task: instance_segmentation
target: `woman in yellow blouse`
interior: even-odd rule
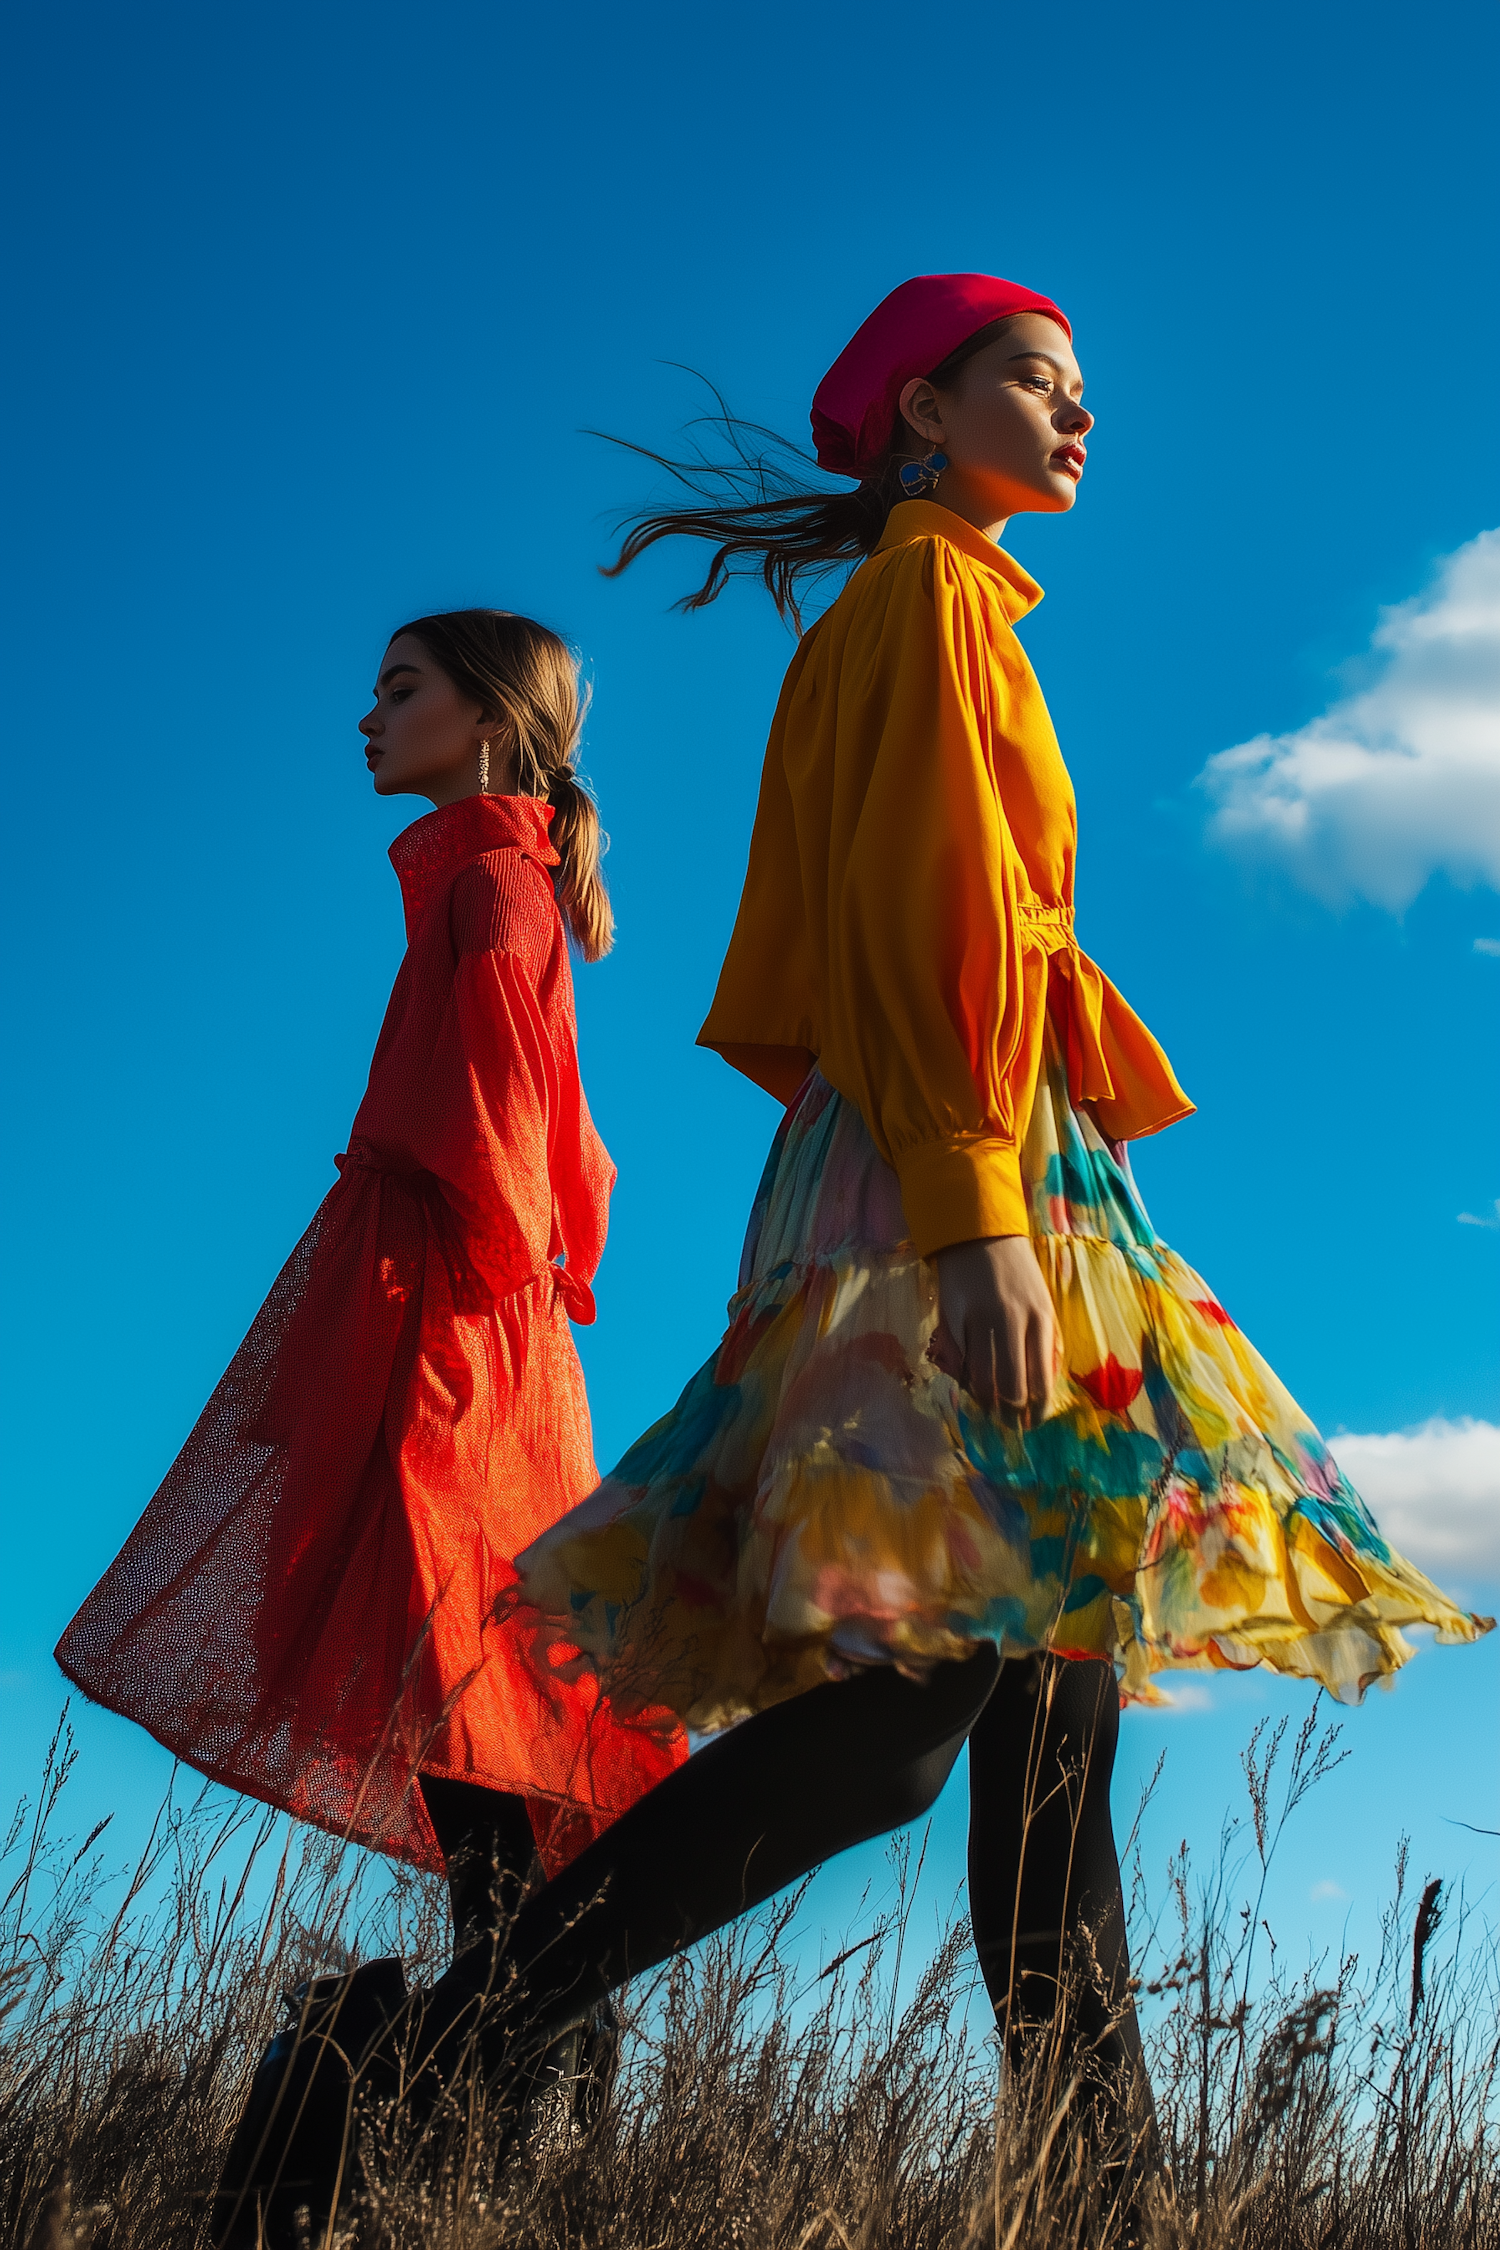
[[[1015,630],[1041,591],[996,542],[1010,515],[1072,507],[1092,426],[1067,320],[1048,300],[985,276],[938,276],[905,283],[868,320],[820,387],[813,418],[821,466],[856,480],[853,493],[796,492],[645,517],[621,559],[674,532],[718,542],[698,605],[748,564],[792,615],[809,573],[859,565],[799,645],[772,725],[742,904],[703,1041],[787,1104],[753,1211],[728,1333],[673,1409],[517,1565],[552,1668],[588,1667],[623,1711],[665,1706],[711,1741],[520,1911],[510,1948],[546,2037],[581,2017],[605,1989],[766,1897],[836,1851],[924,1812],[971,1734],[971,1902],[983,1968],[1014,2057],[1027,2027],[1052,2025],[1060,1975],[1081,1985],[1068,2024],[1096,2056],[1100,2098],[1120,2132],[1150,2137],[1107,1796],[1119,1691],[1147,1699],[1164,1668],[1271,1664],[1352,1701],[1409,1655],[1400,1627],[1421,1620],[1456,1642],[1480,1629],[1386,1544],[1312,1427],[1206,1286],[1151,1230],[1123,1148],[1191,1110],[1159,1045],[1074,940],[1075,802],[1047,709]],[[452,1978],[435,1994],[434,2033],[465,1997]]]

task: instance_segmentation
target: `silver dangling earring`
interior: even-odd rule
[[[487,793],[489,784],[489,741],[485,739],[478,743],[478,772],[480,793]]]
[[[922,497],[934,490],[941,474],[950,465],[947,456],[935,445],[927,456],[917,461],[909,461],[900,466],[899,477],[903,497]]]

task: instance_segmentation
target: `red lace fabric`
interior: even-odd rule
[[[510,1559],[597,1485],[589,1412],[568,1316],[588,1322],[614,1172],[582,1096],[568,948],[548,876],[550,807],[531,799],[478,797],[432,812],[393,844],[409,938],[341,1171],[146,1513],[57,1646],[59,1665],[91,1698],[133,1719],[200,1772],[369,1846],[437,1870],[443,1864],[413,1780],[420,1770],[525,1794],[551,1872],[686,1755],[673,1722],[618,1722],[594,1685],[566,1689],[537,1676],[494,1606],[515,1580]]]

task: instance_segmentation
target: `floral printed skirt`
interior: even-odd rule
[[[938,1312],[934,1266],[907,1239],[897,1179],[877,1154],[858,1109],[813,1072],[778,1130],[752,1213],[728,1333],[668,1414],[640,1439],[598,1489],[520,1556],[521,1597],[540,1614],[549,1670],[595,1672],[621,1712],[663,1704],[708,1733],[857,1666],[888,1662],[915,1674],[989,1640],[1011,1655],[1036,1650],[1113,1660],[1125,1696],[1149,1701],[1163,1669],[1273,1666],[1351,1703],[1413,1653],[1400,1628],[1421,1621],[1446,1642],[1472,1641],[1488,1622],[1462,1612],[1387,1543],[1312,1425],[1202,1280],[1154,1234],[1127,1169],[1068,1098],[1065,1067],[1050,1028],[1047,1058],[1022,1156],[1036,1250],[1059,1316],[1065,1368],[1048,1417],[1030,1433],[980,1407],[929,1358]]]

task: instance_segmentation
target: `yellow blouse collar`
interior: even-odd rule
[[[899,501],[892,509],[875,551],[881,553],[924,537],[941,537],[990,570],[1001,582],[1006,613],[1011,624],[1029,612],[1043,597],[1043,588],[1007,553],[969,522],[932,500],[918,499]]]

